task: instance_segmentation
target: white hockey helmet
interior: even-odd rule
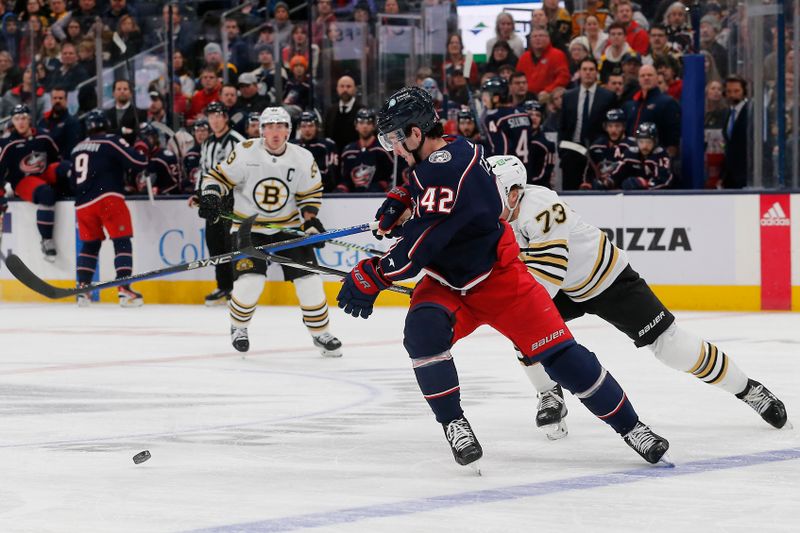
[[[487,158],[487,161],[496,177],[496,184],[504,206],[511,212],[519,205],[519,200],[515,206],[509,205],[508,196],[514,187],[524,188],[527,182],[527,171],[521,160],[515,156],[511,155],[500,155]]]
[[[281,107],[267,107],[261,114],[259,121],[259,129],[261,130],[266,124],[277,123],[281,123],[286,124],[289,130],[289,136],[291,135],[292,125],[291,117],[285,109]]]

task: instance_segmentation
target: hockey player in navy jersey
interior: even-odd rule
[[[458,134],[466,138],[476,144],[484,144],[473,113],[467,108],[462,108],[457,115],[457,120]]]
[[[623,159],[612,172],[610,177],[619,188],[626,189],[658,189],[667,188],[671,185],[673,177],[669,155],[666,150],[659,146],[656,125],[651,122],[643,122],[638,127],[635,134],[636,145],[629,148],[625,153]]]
[[[146,156],[130,147],[122,137],[108,133],[109,124],[104,112],[94,109],[83,119],[88,136],[72,150],[74,168],[72,174],[78,230],[82,245],[77,262],[77,277],[79,286],[90,283],[94,275],[102,242],[105,238],[104,229],[113,242],[115,254],[114,262],[117,279],[130,276],[133,268],[132,242],[133,231],[130,214],[124,200],[126,174],[134,177],[148,168]],[[142,296],[128,285],[118,286],[119,304],[124,307],[135,307],[143,304]],[[89,305],[88,295],[82,294],[78,296],[78,305]]]
[[[526,166],[528,178],[528,184],[552,188],[552,177],[555,164],[555,158],[556,150],[555,143],[547,139],[542,128],[544,120],[544,108],[536,99],[523,102],[523,108],[528,115],[531,123],[529,135],[528,160]],[[520,158],[524,163],[524,159]]]
[[[4,193],[2,184],[7,181],[17,197],[37,205],[37,225],[41,238],[41,249],[45,259],[50,262],[55,262],[57,252],[53,235],[57,192],[66,183],[71,165],[67,162],[61,162],[58,148],[46,131],[39,131],[32,127],[29,108],[25,105],[18,105],[12,109],[11,118],[12,127],[10,135],[0,138],[0,197]]]
[[[604,129],[606,133],[594,141],[589,148],[589,156],[601,175],[597,176],[590,165],[586,166],[583,183],[580,188],[585,189],[605,190],[618,188],[611,178],[611,174],[623,160],[628,150],[635,145],[635,141],[626,136],[625,126],[626,120],[625,113],[620,109],[611,109],[606,112],[604,124]]]
[[[207,120],[204,116],[195,121],[192,127],[192,134],[194,141],[193,146],[187,150],[183,160],[185,175],[185,182],[182,187],[182,191],[194,191],[197,187],[201,172],[201,148],[203,143],[208,137],[210,132],[210,128]]]
[[[394,163],[392,156],[385,150],[377,140],[375,123],[376,117],[374,110],[365,108],[358,110],[355,120],[355,125],[359,138],[355,141],[345,146],[341,154],[341,170],[337,187],[337,192],[385,192],[389,190],[393,179]]]
[[[406,159],[412,168],[409,188],[392,190],[378,212],[381,235],[401,234],[396,244],[383,256],[362,260],[344,280],[338,296],[339,306],[352,316],[370,317],[376,297],[393,282],[425,274],[414,290],[404,329],[404,345],[409,354],[420,389],[443,429],[457,463],[464,465],[477,461],[484,453],[461,407],[459,380],[451,352],[452,345],[486,323],[510,339],[529,363],[540,362],[557,382],[578,396],[590,411],[614,428],[647,462],[657,463],[668,450],[668,442],[643,425],[621,387],[591,352],[575,342],[545,290],[527,272],[511,227],[501,218],[514,208],[503,201],[481,147],[459,136],[449,143],[443,137],[443,128],[428,94],[416,87],[398,90],[383,106],[378,123],[381,144]],[[400,227],[405,211],[411,211],[411,218]]]
[[[149,123],[141,125],[138,136],[146,145],[147,151],[146,155],[149,161],[146,176],[149,175],[151,180],[153,193],[159,195],[178,194],[181,180],[181,171],[177,156],[170,150],[162,147],[158,128]],[[138,187],[140,191],[144,190],[146,185],[140,182]]]
[[[497,76],[485,81],[481,88],[481,95],[486,111],[482,119],[484,123],[484,130],[488,136],[489,155],[515,155],[521,159],[527,164],[529,157],[529,137],[531,124],[528,115],[522,110],[516,109],[512,106],[508,83],[504,78]]]
[[[302,112],[299,119],[299,128],[300,138],[289,141],[310,151],[313,155],[321,174],[324,192],[332,192],[336,187],[338,175],[339,159],[338,152],[335,142],[329,138],[319,138],[319,120],[316,112]]]

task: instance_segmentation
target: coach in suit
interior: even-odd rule
[[[338,102],[331,105],[326,113],[324,123],[325,135],[334,141],[340,154],[346,145],[358,139],[358,135],[355,128],[355,119],[357,111],[365,106],[356,101],[356,84],[352,77],[345,75],[338,79],[337,86]]]
[[[580,85],[564,93],[562,110],[559,126],[559,141],[572,141],[588,147],[593,140],[603,134],[603,124],[607,111],[615,106],[616,94],[597,85],[598,73],[597,66],[593,58],[589,57],[582,61],[579,68]],[[576,190],[581,184],[586,164],[586,159],[573,151],[561,150],[560,155],[564,190]]]
[[[739,76],[728,76],[725,83],[725,95],[729,105],[725,118],[723,129],[723,135],[725,142],[725,158],[723,167],[722,180],[723,188],[742,188],[746,186],[750,168],[748,153],[749,120],[750,106],[747,97],[747,82]]]
[[[105,111],[106,116],[110,124],[110,132],[115,133],[121,136],[131,145],[135,143],[139,129],[139,124],[146,119],[146,111],[137,109],[135,103],[135,99],[132,93],[130,81],[122,79],[114,81],[113,90],[113,95],[115,102],[115,106]]]

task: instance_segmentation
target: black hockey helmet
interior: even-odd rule
[[[160,144],[160,134],[158,129],[149,122],[140,124],[138,133],[138,137],[142,140],[146,142],[149,146],[153,147]]]
[[[195,121],[193,125],[193,129],[202,128],[206,128],[206,129],[210,128],[210,126],[206,117],[200,117]],[[257,117],[260,114],[256,113]]]
[[[252,112],[248,114],[248,122],[249,124],[258,123],[260,122],[260,117],[261,113],[259,112]]]
[[[526,100],[523,104],[523,108],[527,113],[532,111],[540,113],[543,116],[545,112],[544,106],[540,102],[536,100]]]
[[[648,139],[653,140],[654,143],[657,143],[657,128],[655,124],[651,122],[643,122],[637,127],[635,134],[635,139]]]
[[[474,122],[475,122],[475,118],[472,113],[470,109],[467,108],[463,108],[458,111],[457,119],[460,121],[463,120],[470,120]]]
[[[300,114],[299,120],[299,124],[308,123],[314,123],[315,125],[319,125],[319,118],[315,112],[311,111],[305,111]]]
[[[419,87],[404,87],[392,94],[382,107],[378,116],[377,126],[380,133],[378,137],[381,144],[384,149],[391,151],[395,142],[402,143],[405,139],[405,132],[412,126],[418,127],[424,135],[431,131],[439,122],[439,117],[435,109],[432,98],[426,91]]]
[[[87,133],[93,133],[99,131],[107,131],[110,126],[109,122],[105,114],[99,109],[94,109],[88,113],[84,118],[84,123]]]
[[[373,109],[369,108],[362,108],[357,111],[355,119],[356,122],[363,121],[370,121],[375,124],[377,118],[376,113]]]
[[[30,110],[28,106],[24,104],[15,105],[12,111],[11,114],[12,117],[18,115],[30,115]]]
[[[481,92],[487,92],[494,96],[495,95],[500,97],[501,102],[507,102],[509,97],[509,89],[508,82],[506,79],[499,76],[493,76],[484,82],[481,88]]]
[[[623,110],[618,108],[612,108],[606,112],[605,123],[624,123],[626,120],[625,114]]]
[[[228,116],[228,110],[225,105],[218,101],[215,101],[208,104],[205,110],[205,114],[208,116],[212,113],[222,113]]]

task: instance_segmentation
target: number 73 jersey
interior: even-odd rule
[[[521,250],[521,258],[530,272],[548,291],[553,298],[559,290],[575,301],[586,301],[598,295],[608,288],[628,264],[628,260],[624,252],[612,244],[604,232],[586,222],[553,191],[544,187],[530,185],[525,187],[518,217],[511,225]]]
[[[256,223],[276,225],[287,227],[299,227],[301,223],[301,210],[308,210],[316,213],[320,208],[323,188],[320,173],[311,152],[295,144],[287,143],[283,155],[273,155],[266,150],[261,139],[252,139],[238,143],[225,160],[207,173],[203,180],[203,189],[216,183],[223,191],[234,192],[234,215],[244,218],[257,215]],[[276,229],[259,228],[257,224],[253,231],[268,234],[276,233]],[[233,230],[237,230],[239,225],[234,221]]]

